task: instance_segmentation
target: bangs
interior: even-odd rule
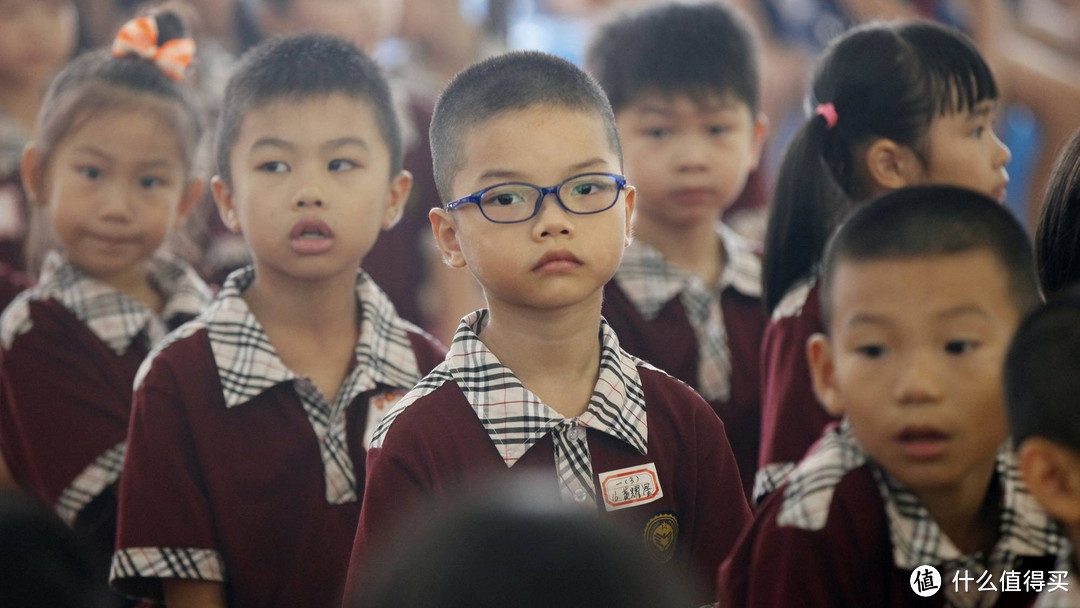
[[[938,28],[909,29],[902,34],[919,59],[917,63],[924,72],[921,81],[926,83],[926,99],[930,103],[935,116],[974,111],[979,104],[986,100],[995,101],[998,97],[998,91],[993,74],[984,59],[969,40]]]

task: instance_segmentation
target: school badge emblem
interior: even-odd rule
[[[655,515],[646,523],[643,540],[650,555],[656,563],[666,563],[672,559],[677,541],[679,530],[679,524],[676,516],[673,512],[665,511]]]

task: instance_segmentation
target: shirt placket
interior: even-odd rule
[[[294,384],[318,441],[321,459],[323,463],[327,502],[331,504],[343,504],[357,500],[356,478],[348,448],[346,433],[345,406],[351,398],[343,386],[342,394],[337,403],[331,406],[318,389],[308,378],[295,378]]]
[[[586,428],[576,419],[568,419],[559,422],[552,430],[556,466],[562,498],[565,502],[586,507],[595,505],[595,488],[592,477],[591,456],[586,436]]]
[[[719,299],[698,280],[694,279],[689,282],[684,291],[684,305],[698,341],[698,377],[699,391],[708,401],[726,401],[730,395],[730,381],[731,369],[730,358]]]

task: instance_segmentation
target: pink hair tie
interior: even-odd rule
[[[824,117],[828,129],[831,129],[836,126],[838,119],[838,113],[833,103],[824,103],[818,105],[815,110],[815,114]]]

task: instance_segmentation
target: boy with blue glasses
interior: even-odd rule
[[[350,573],[353,584],[389,539],[409,508],[501,476],[537,474],[566,501],[629,526],[643,542],[641,549],[659,563],[694,576],[705,587],[751,517],[722,422],[703,399],[683,383],[625,353],[600,313],[604,286],[612,278],[627,243],[635,193],[621,175],[621,152],[610,105],[596,83],[574,65],[542,53],[513,53],[479,63],[461,73],[442,95],[430,127],[436,182],[447,207],[430,212],[434,235],[448,265],[468,268],[483,288],[488,307],[462,319],[447,359],[391,410],[375,433],[369,454],[368,480]]]

